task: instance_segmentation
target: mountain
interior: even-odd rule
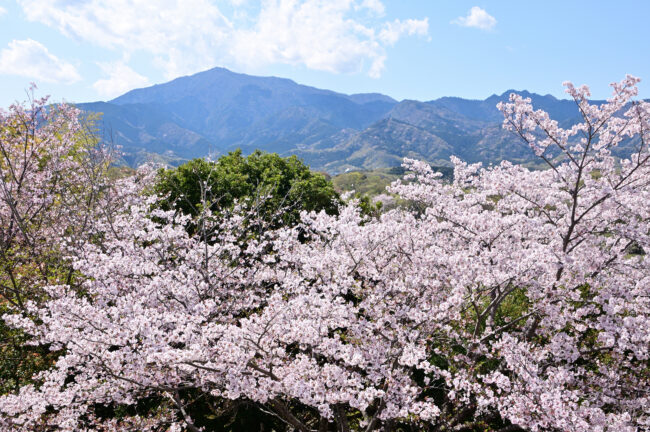
[[[131,91],[111,101],[79,104],[79,108],[88,112],[104,113],[101,122],[116,144],[121,145],[127,163],[135,165],[154,155],[173,164],[194,157],[221,154],[238,147],[247,153],[257,148],[283,155],[296,154],[313,168],[334,174],[350,169],[372,169],[399,165],[404,157],[424,159],[437,165],[450,165],[449,156],[456,155],[470,162],[495,163],[505,159],[523,163],[533,161],[533,154],[517,137],[501,128],[502,114],[495,108],[498,102],[507,100],[510,93],[515,92],[532,99],[534,107],[544,109],[562,125],[570,125],[578,119],[578,109],[573,101],[556,99],[552,96],[512,90],[481,100],[470,100],[454,97],[447,97],[425,102],[410,100],[398,101],[378,93],[348,95],[301,85],[289,79],[251,76],[217,68],[178,79],[166,83]]]
[[[239,147],[247,152],[257,148],[282,153],[289,153],[295,148],[309,145],[326,139],[345,129],[362,130],[386,115],[397,102],[389,97],[378,94],[365,94],[347,95],[297,84],[291,80],[272,77],[257,77],[234,73],[222,68],[217,68],[191,76],[179,78],[165,84],[134,90],[108,102],[85,103],[77,106],[85,111],[103,113],[103,124],[127,155],[144,152],[173,155],[183,158],[203,156],[209,153],[221,153]]]

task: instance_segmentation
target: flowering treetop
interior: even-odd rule
[[[207,207],[195,218],[208,229],[187,233],[187,217],[155,209],[145,200],[127,199],[121,213],[108,221],[97,221],[102,239],[84,245],[73,265],[85,278],[81,292],[65,284],[48,286],[49,302],[29,307],[36,320],[17,315],[4,318],[62,353],[55,366],[37,377],[37,384],[0,398],[0,425],[6,429],[48,427],[62,430],[152,428],[160,426],[197,431],[211,426],[209,413],[228,401],[247,401],[295,430],[388,430],[400,425],[440,431],[487,427],[497,430],[633,431],[650,426],[648,365],[650,338],[650,269],[645,251],[650,250],[650,104],[632,101],[638,79],[630,77],[613,86],[613,97],[600,106],[590,104],[588,88],[566,85],[582,116],[582,122],[564,130],[544,112],[532,110],[530,100],[514,95],[500,107],[505,117],[504,126],[517,133],[550,168],[536,172],[506,162],[488,169],[454,160],[454,182],[446,183],[423,162],[405,161],[412,174],[409,182],[396,182],[389,190],[420,205],[392,210],[375,219],[363,217],[353,202],[335,215],[304,213],[299,227],[263,231],[260,237],[242,239],[238,234],[255,212],[212,214]],[[102,416],[96,406],[132,406],[145,399],[157,401],[157,409],[146,416]],[[627,159],[618,160],[610,152],[623,140],[633,140],[637,150]]]

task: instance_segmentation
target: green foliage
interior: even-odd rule
[[[389,169],[387,170],[361,171],[356,171],[340,174],[334,177],[332,181],[337,190],[344,191],[354,191],[361,195],[366,195],[375,196],[386,192],[386,187],[403,175],[403,172],[395,174],[394,170]]]
[[[369,195],[372,197],[377,195],[386,193],[386,187],[396,180],[401,179],[407,172],[404,167],[398,166],[388,168],[383,168],[370,171],[353,171],[340,174],[333,177],[332,181],[336,189],[340,191],[354,191],[361,195]],[[445,180],[451,180],[453,177],[453,168],[441,166],[433,166],[433,171],[442,173]]]
[[[51,352],[48,347],[28,345],[27,343],[29,338],[23,331],[11,328],[2,320],[0,320],[0,395],[12,392],[16,392],[20,387],[32,382],[31,378],[35,373],[49,368],[59,355],[59,352]],[[10,309],[0,301],[0,316],[6,313],[11,313]]]
[[[106,174],[108,179],[112,180],[116,180],[124,178],[131,176],[135,174],[135,170],[127,166],[110,166]]]
[[[353,197],[359,200],[359,205],[363,214],[374,217],[378,217],[382,213],[399,206],[412,209],[417,212],[419,204],[404,200],[393,194],[388,194],[386,188],[395,181],[403,178],[407,171],[406,169],[400,166],[395,166],[390,168],[383,168],[370,171],[355,171],[343,173],[333,177],[332,182],[337,191],[344,192],[354,192]],[[447,167],[433,167],[435,172],[439,172],[443,174],[443,179],[449,181],[453,178],[453,168]]]
[[[373,202],[369,195],[364,195],[356,194],[355,198],[359,198],[359,206],[361,210],[362,214],[377,218],[381,215],[383,207],[383,203],[380,201]]]
[[[322,174],[313,172],[295,156],[283,158],[276,154],[257,151],[244,158],[240,149],[225,155],[214,162],[203,159],[194,159],[176,168],[161,170],[154,191],[163,197],[160,203],[161,207],[167,209],[175,208],[183,213],[197,216],[204,205],[217,212],[232,207],[236,201],[244,205],[257,206],[262,216],[268,220],[283,208],[279,223],[283,225],[292,225],[298,222],[300,210],[319,211],[324,210],[329,214],[336,214],[340,199],[331,182]]]

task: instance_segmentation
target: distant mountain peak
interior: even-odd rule
[[[569,100],[567,99],[559,99],[552,95],[547,93],[543,95],[536,93],[531,92],[527,90],[517,90],[511,89],[504,92],[499,96],[494,94],[487,99],[498,98],[507,100],[511,94],[514,93],[524,97],[538,98],[542,98],[556,101],[563,100]]]
[[[510,89],[505,91],[499,96],[502,98],[509,98],[510,94],[514,93],[524,97],[529,97],[537,94],[532,93],[527,90],[520,90]]]
[[[350,99],[351,99],[358,103],[365,103],[381,101],[382,102],[393,103],[397,103],[398,101],[389,96],[379,93],[358,93],[349,95]]]
[[[496,107],[498,102],[506,100],[512,92],[531,98],[534,107],[543,109],[562,124],[570,124],[579,116],[574,101],[532,93],[526,90],[512,90],[480,100],[446,97],[426,102],[415,100],[398,101],[380,93],[344,94],[299,84],[287,78],[253,76],[218,67],[189,76],[181,77],[169,82],[131,91],[111,101],[78,105],[81,109],[104,113],[103,122],[123,148],[126,162],[136,165],[149,157],[161,158],[173,164],[184,159],[222,153],[238,148],[248,152],[259,149],[287,155],[296,154],[315,169],[336,173],[346,168],[369,169],[399,165],[404,157],[421,159],[437,165],[450,165],[449,156],[456,155],[471,162],[496,163],[505,159],[520,162],[530,161],[533,155],[529,148],[520,144],[516,137],[501,128],[503,116]]]

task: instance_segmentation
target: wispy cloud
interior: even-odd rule
[[[162,68],[169,77],[178,75],[189,70],[207,68],[216,47],[225,43],[228,37],[230,23],[221,13],[218,8],[207,0],[163,0],[154,2],[147,0],[92,0],[80,2],[73,0],[18,0],[29,20],[43,23],[58,30],[67,36],[118,52],[121,57],[128,58],[136,52],[143,51],[153,55],[157,64]]]
[[[16,75],[35,79],[40,81],[70,84],[82,80],[75,67],[71,64],[62,60],[50,53],[46,47],[37,41],[30,39],[25,40],[14,40],[9,43],[7,48],[0,51],[0,74]]]
[[[428,33],[428,19],[426,18],[422,20],[409,19],[402,21],[397,19],[392,22],[386,23],[378,34],[379,40],[388,45],[393,45],[404,35],[415,35],[426,36]]]
[[[43,23],[58,30],[64,34],[120,53],[126,61],[136,52],[146,52],[153,55],[156,65],[170,78],[219,65],[227,65],[252,67],[276,63],[302,65],[308,68],[339,73],[366,73],[372,76],[381,74],[386,56],[386,48],[405,35],[426,35],[428,31],[428,19],[411,19],[391,22],[383,18],[385,7],[381,0],[230,0],[230,4],[238,6],[231,16],[226,16],[213,0],[93,0],[82,2],[70,0],[18,0],[29,20]],[[247,16],[244,21],[238,16]]]
[[[97,81],[93,84],[93,88],[102,96],[110,98],[124,93],[134,88],[143,87],[149,84],[149,80],[132,69],[122,61],[108,63],[98,63],[98,65],[108,77]]]
[[[452,24],[455,24],[460,26],[477,28],[483,30],[490,30],[494,28],[497,23],[497,20],[483,9],[477,6],[473,6],[469,11],[467,15],[463,17],[459,17],[451,21]]]
[[[0,6],[0,17],[1,17],[7,13],[7,11],[4,7]]]
[[[382,17],[385,13],[385,7],[381,0],[363,0],[360,5],[359,7],[362,8],[366,8],[372,11],[378,15]]]
[[[264,3],[254,28],[235,31],[231,54],[244,64],[273,63],[302,64],[309,68],[339,73],[353,73],[365,71],[372,77],[378,77],[382,72],[386,56],[385,47],[393,44],[404,34],[426,34],[428,29],[428,19],[378,23],[374,26],[365,25],[349,16],[352,11],[351,2],[347,0],[331,0],[327,2],[308,0],[301,3],[285,0]]]

